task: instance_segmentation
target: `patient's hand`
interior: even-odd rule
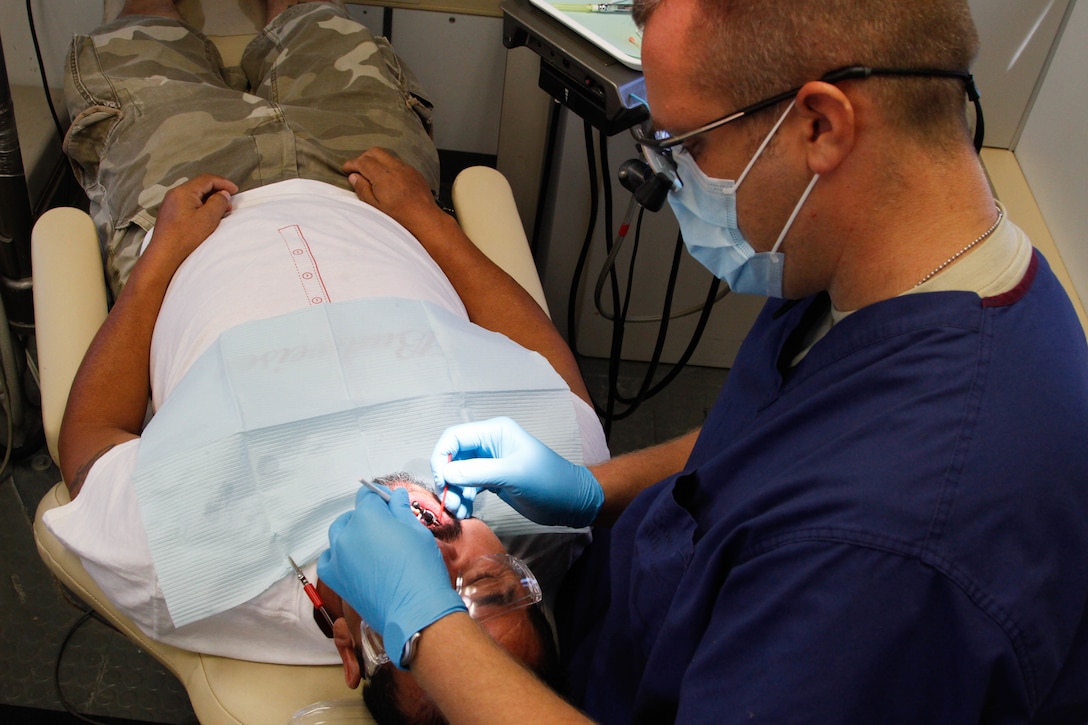
[[[150,256],[172,273],[218,226],[222,218],[229,212],[231,195],[237,192],[237,185],[225,178],[205,173],[167,192],[159,212],[150,244],[143,256]]]
[[[418,238],[433,224],[436,218],[440,219],[445,214],[438,206],[426,181],[418,171],[402,161],[390,151],[379,148],[371,148],[344,164],[343,168],[358,198],[389,215]]]

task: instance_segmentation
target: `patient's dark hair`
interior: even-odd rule
[[[378,725],[443,725],[447,722],[435,705],[429,701],[407,703],[399,701],[395,680],[393,676],[394,667],[390,662],[378,668],[363,688],[362,695],[365,704]],[[524,663],[544,682],[551,687],[556,687],[559,679],[558,657],[551,628],[542,608],[539,604],[526,609],[533,632],[542,644],[538,661]]]
[[[392,473],[374,478],[372,482],[390,487],[403,483],[414,484],[425,488],[429,488],[427,485],[409,473],[401,471]]]

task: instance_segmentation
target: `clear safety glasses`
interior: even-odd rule
[[[535,605],[541,601],[542,593],[539,583],[526,564],[515,557],[507,554],[495,554],[475,558],[455,578],[454,587],[467,607],[469,615],[478,623],[483,623],[509,613]],[[368,678],[382,665],[390,661],[379,634],[363,621],[361,628],[361,648],[364,672]]]
[[[631,128],[631,132],[637,143],[641,146],[649,164],[656,171],[670,171],[675,174],[675,163],[671,156],[671,150],[690,139],[762,110],[769,108],[792,98],[802,89],[801,85],[734,111],[690,131],[675,135],[653,127],[652,121],[648,120]],[[927,77],[958,78],[964,82],[968,98],[976,106],[976,148],[981,146],[982,118],[978,92],[972,74],[965,72],[934,69],[914,69],[876,68],[864,66],[848,66],[828,72],[818,79],[823,82],[833,83],[876,76]]]

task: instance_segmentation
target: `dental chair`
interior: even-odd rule
[[[60,481],[41,500],[34,522],[34,535],[42,560],[62,583],[181,680],[200,722],[206,725],[286,723],[293,714],[311,703],[337,700],[337,723],[373,723],[357,691],[346,688],[342,666],[277,665],[243,661],[183,650],[152,640],[115,608],[89,576],[78,557],[66,549],[40,521],[43,513],[70,501],[64,481]],[[61,207],[44,213],[33,228],[32,253],[34,269],[34,306],[37,325],[38,364],[41,380],[41,414],[51,457],[57,461],[57,439],[65,402],[77,369],[92,338],[107,315],[107,296],[96,227],[84,211]],[[490,168],[474,167],[459,173],[453,187],[453,201],[459,223],[474,243],[521,284],[545,310],[544,294],[506,177]]]
[[[318,702],[334,701],[336,719],[316,719],[312,722],[373,723],[358,693],[345,687],[342,666],[288,666],[244,661],[187,651],[152,640],[114,607],[85,571],[79,558],[64,548],[42,523],[42,513],[70,501],[64,481],[57,483],[39,503],[33,528],[38,550],[46,565],[64,585],[179,678],[186,690],[199,721],[205,725],[233,724],[260,725],[287,723],[297,711]],[[34,227],[32,237],[33,291],[41,388],[43,424],[51,457],[57,461],[57,438],[69,388],[85,351],[107,314],[107,299],[99,243],[94,225],[87,213],[71,208],[57,208],[44,214]],[[458,174],[452,189],[453,206],[463,229],[478,247],[522,284],[547,312],[543,292],[509,185],[500,173],[487,167],[472,167]]]
[[[187,651],[152,640],[113,606],[84,569],[79,558],[64,548],[42,523],[43,512],[69,502],[67,487],[62,480],[40,501],[33,528],[39,554],[57,578],[92,608],[176,675],[186,690],[197,718],[205,725],[263,725],[288,722],[296,712],[315,703],[334,702],[337,709],[305,722],[374,723],[357,692],[345,687],[342,666],[289,666],[250,662]],[[72,381],[88,345],[107,314],[107,296],[97,232],[88,214],[73,208],[58,208],[43,214],[34,227],[32,238],[33,289],[43,425],[50,454],[56,462],[59,427]],[[453,207],[464,230],[478,247],[525,287],[546,312],[548,308],[508,182],[497,170],[475,166],[460,173],[452,186]],[[237,65],[245,47],[259,29],[262,10],[257,0],[181,0],[178,6],[183,16],[216,44],[226,66]],[[120,10],[124,0],[104,0],[104,21],[114,18]]]

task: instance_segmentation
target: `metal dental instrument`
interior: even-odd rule
[[[416,517],[425,525],[429,527],[434,526],[437,522],[437,517],[431,512],[425,509],[417,502],[413,501],[411,507]],[[376,493],[387,503],[391,501],[391,496],[388,492],[367,479],[360,479],[360,482],[372,491]]]
[[[295,572],[296,576],[313,605],[321,614],[328,624],[331,632],[333,625],[333,621],[314,585],[309,582],[302,570],[295,562],[292,557],[288,556],[288,559]]]
[[[417,502],[411,502],[411,506],[417,518],[428,527],[434,526],[437,521],[437,517],[432,512],[425,509]]]
[[[632,2],[621,2],[587,3],[557,3],[552,6],[557,10],[565,12],[610,13],[628,13],[632,12],[633,6]]]
[[[370,481],[362,477],[359,482],[364,485],[372,491],[377,494],[387,503],[391,501],[391,496],[389,492]]]

